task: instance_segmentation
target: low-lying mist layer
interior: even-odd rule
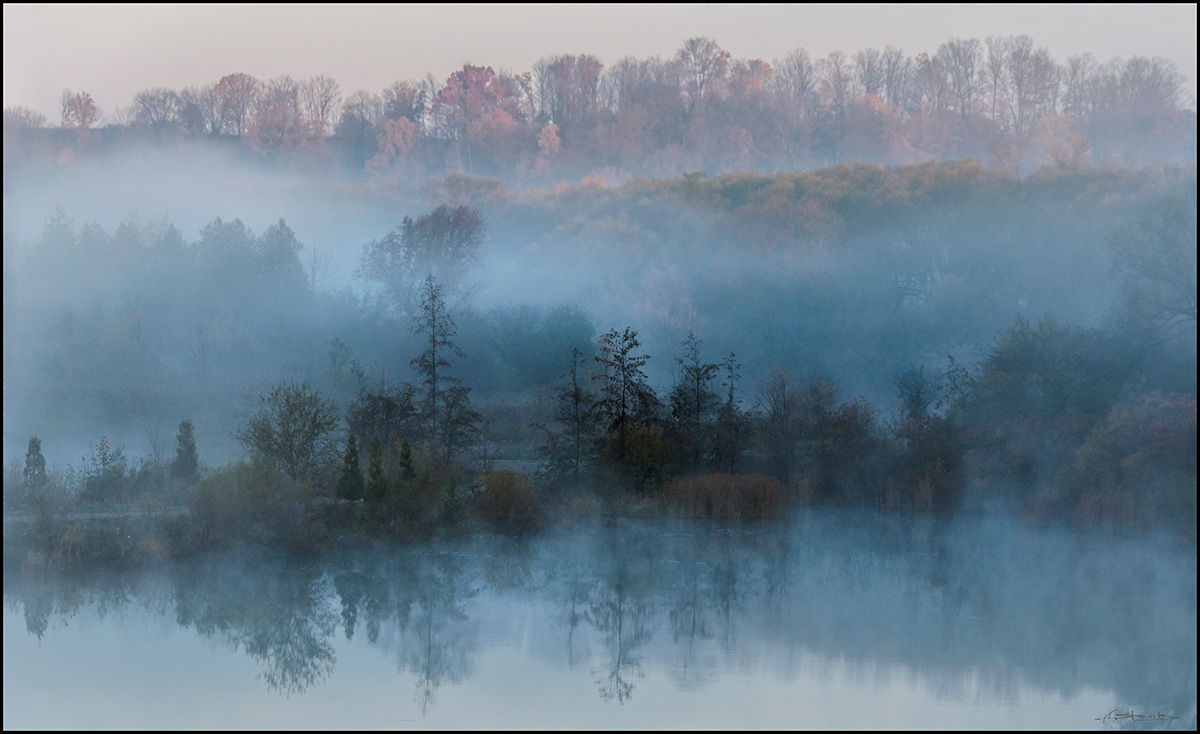
[[[1100,373],[1077,363],[1094,354],[1110,378],[1083,420],[1049,454],[1074,451],[1116,403],[1154,392],[1195,395],[1195,252],[1170,250],[1179,226],[1194,233],[1195,169],[1049,169],[1019,181],[969,162],[888,168],[845,166],[808,173],[685,177],[511,192],[499,180],[465,176],[435,180],[407,197],[391,197],[351,185],[288,184],[286,178],[245,180],[234,169],[187,166],[165,174],[158,159],[60,180],[6,181],[4,427],[6,465],[20,458],[36,435],[51,466],[74,465],[105,437],[110,445],[165,461],[178,422],[191,420],[202,460],[211,466],[243,455],[238,433],[273,385],[303,381],[331,400],[341,418],[362,394],[424,379],[414,361],[429,344],[419,332],[419,289],[427,274],[437,274],[461,354],[442,373],[467,389],[485,424],[476,448],[485,456],[537,461],[537,439],[525,425],[551,421],[553,396],[578,349],[585,384],[595,375],[599,335],[635,330],[648,386],[663,400],[688,375],[685,340],[694,334],[692,365],[737,364],[739,409],[764,417],[789,384],[829,386],[829,408],[859,400],[878,414],[876,426],[908,416],[902,374],[942,375],[957,363],[978,380],[1022,339],[1064,347],[1059,365],[1021,356],[1006,379],[1059,380],[1074,369],[1083,385]],[[441,211],[469,211],[480,223],[480,246],[459,252],[418,229]],[[398,260],[371,260],[370,252],[403,245],[406,236],[426,244]],[[1025,406],[1035,413],[1066,409],[1040,387]],[[62,204],[34,233],[47,201]],[[157,192],[126,176],[131,171],[159,183]],[[771,465],[762,447],[751,451],[758,469]],[[945,412],[954,400],[920,406]]]

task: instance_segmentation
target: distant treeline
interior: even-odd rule
[[[735,59],[711,38],[688,38],[671,59],[626,57],[608,65],[588,54],[545,57],[524,73],[467,64],[444,80],[398,81],[382,91],[346,91],[331,77],[260,79],[236,72],[205,85],[180,89],[157,87],[138,92],[131,105],[102,110],[87,92],[63,91],[57,120],[18,106],[4,110],[4,167],[37,165],[191,139],[242,149],[287,167],[326,172],[335,166],[386,182],[465,172],[526,184],[599,177],[612,183],[639,176],[662,177],[688,172],[791,171],[851,162],[898,164],[972,157],[1018,175],[1044,164],[1134,163],[1195,160],[1196,112],[1186,106],[1182,77],[1170,60],[1140,57],[1102,61],[1085,52],[1060,62],[1026,35],[948,40],[932,52],[913,55],[891,46],[813,59],[801,48],[775,60]]]

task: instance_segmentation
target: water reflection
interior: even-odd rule
[[[77,615],[142,614],[173,619],[179,627],[251,657],[266,688],[290,697],[356,671],[339,669],[339,651],[363,645],[395,663],[396,685],[408,690],[421,715],[429,715],[443,686],[469,686],[482,654],[500,649],[587,676],[600,700],[625,706],[651,671],[682,691],[702,692],[731,674],[800,683],[846,670],[869,704],[871,693],[907,680],[945,701],[987,700],[1020,704],[1023,689],[1068,699],[1086,688],[1112,692],[1112,708],[1179,715],[1153,725],[1194,728],[1196,724],[1196,560],[1194,547],[1175,548],[1169,539],[1129,538],[1026,528],[1011,522],[811,513],[787,526],[725,529],[673,522],[581,529],[525,543],[487,538],[433,549],[356,548],[329,555],[318,563],[244,555],[132,574],[105,574],[48,580],[5,574],[4,601],[22,614],[28,634],[45,640]],[[575,685],[573,675],[561,675],[554,685]]]

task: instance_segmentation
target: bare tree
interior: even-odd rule
[[[955,107],[963,121],[967,121],[974,110],[974,102],[978,89],[981,76],[980,71],[982,64],[982,45],[978,39],[964,39],[952,38],[938,48],[937,56],[948,77],[951,93]]]
[[[863,94],[868,94],[880,97],[884,86],[884,68],[882,55],[877,49],[869,48],[854,54],[854,67],[858,90]]]
[[[686,100],[689,112],[695,110],[698,105],[702,105],[705,97],[719,91],[725,77],[729,62],[730,54],[722,49],[715,40],[707,37],[693,37],[686,40],[675,56],[682,69],[682,90]]]
[[[885,101],[894,108],[902,110],[907,108],[911,93],[913,82],[913,61],[904,54],[902,50],[888,45],[883,52],[882,58],[885,94]]]
[[[154,87],[137,93],[134,98],[135,118],[136,122],[158,132],[164,131],[179,123],[179,117],[182,105],[179,94],[173,90],[165,87]]]
[[[1134,220],[1116,227],[1108,239],[1115,269],[1126,276],[1125,304],[1131,319],[1152,325],[1160,338],[1168,338],[1190,330],[1194,336],[1197,319],[1196,187],[1193,182],[1185,191],[1166,195],[1142,207]]]
[[[803,49],[790,50],[781,61],[775,61],[776,72],[775,79],[777,90],[788,95],[795,101],[802,103],[803,109],[807,107],[817,92],[817,78],[814,66],[807,51]]]
[[[300,89],[302,104],[305,115],[314,126],[320,138],[325,138],[333,129],[341,99],[340,87],[337,81],[323,74],[320,74],[311,78],[302,84]]]

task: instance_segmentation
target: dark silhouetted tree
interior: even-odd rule
[[[171,476],[190,484],[195,482],[199,477],[199,465],[193,425],[190,420],[185,420],[180,423],[177,435],[175,457],[171,467]]]
[[[380,440],[377,436],[373,441],[369,455],[368,476],[364,491],[366,502],[375,509],[381,507],[388,493],[388,486],[386,473],[383,464],[383,453]]]
[[[332,434],[338,423],[335,405],[306,383],[275,386],[269,395],[262,398],[262,406],[235,435],[256,459],[296,480],[315,480],[336,461],[337,453]]]
[[[671,413],[674,420],[681,457],[691,468],[700,467],[705,451],[707,430],[711,421],[711,415],[718,401],[717,395],[710,389],[710,385],[720,369],[720,365],[701,362],[699,354],[700,342],[690,330],[684,343],[684,357],[675,359],[682,372],[669,398]]]
[[[647,377],[643,369],[649,360],[648,355],[636,354],[640,346],[636,331],[627,327],[623,333],[613,329],[600,337],[595,361],[601,366],[601,373],[593,378],[601,382],[600,398],[593,406],[606,424],[606,429],[610,437],[615,437],[618,463],[623,463],[626,455],[629,428],[634,424],[652,419],[659,405],[658,398],[647,383]]]
[[[46,485],[47,479],[45,458],[42,453],[40,438],[33,436],[29,439],[23,474],[26,490],[31,493],[39,492]]]
[[[343,457],[343,470],[338,482],[336,490],[337,499],[352,500],[363,499],[364,495],[365,485],[360,466],[358,447],[354,432],[349,432],[346,451]]]
[[[421,284],[430,275],[449,293],[457,293],[462,287],[467,271],[477,258],[485,240],[486,228],[480,212],[465,206],[451,207],[443,205],[429,214],[413,219],[406,216],[400,226],[392,229],[382,239],[366,244],[357,276],[378,284],[398,318],[413,314],[422,307],[413,295],[425,296]]]
[[[445,370],[451,365],[447,357],[453,355],[461,359],[466,356],[453,340],[457,333],[456,324],[447,311],[440,286],[431,274],[421,288],[421,301],[413,333],[426,338],[428,347],[410,363],[422,378],[423,398],[420,408],[429,438],[440,443],[445,456],[448,460],[478,432],[477,424],[480,415],[470,408],[469,389],[462,386],[457,378],[447,375]]]

